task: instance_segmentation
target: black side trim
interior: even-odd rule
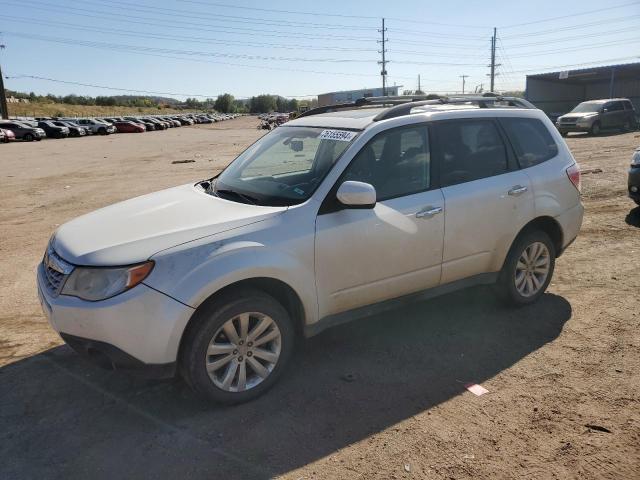
[[[108,343],[84,338],[71,335],[61,332],[60,335],[65,342],[75,351],[83,357],[104,368],[112,370],[123,370],[142,377],[149,378],[167,378],[174,377],[176,373],[176,362],[161,364],[147,364],[130,355],[118,348]]]
[[[402,307],[407,304],[422,301],[476,285],[486,285],[496,283],[499,276],[499,272],[494,273],[487,273],[481,274],[435,287],[429,289],[392,299],[324,317],[317,322],[311,325],[305,326],[304,333],[305,337],[310,337],[318,334],[328,328],[332,327],[358,319],[374,315],[386,311]]]

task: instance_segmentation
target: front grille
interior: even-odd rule
[[[74,268],[75,267],[62,259],[55,251],[50,243],[44,256],[42,264],[45,287],[52,296],[57,296],[61,291],[67,276],[70,275]]]
[[[66,275],[46,265],[43,265],[44,269],[45,277],[45,284],[50,294],[54,295],[58,295],[64,282]]]

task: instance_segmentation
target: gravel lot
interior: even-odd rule
[[[222,478],[428,478],[441,479],[640,478],[640,334],[639,293],[640,211],[626,196],[626,171],[633,149],[640,144],[640,133],[569,137],[568,143],[584,170],[603,169],[583,176],[586,213],[581,236],[559,261],[551,288],[538,304],[516,311],[497,304],[487,288],[475,288],[329,330],[303,343],[285,377],[271,392],[256,401],[232,408],[207,405],[179,381],[146,381],[103,370],[81,361],[50,329],[40,311],[33,274],[52,230],[70,218],[120,200],[211,175],[262,134],[254,118],[242,118],[218,124],[147,133],[0,145],[0,451],[0,478]],[[479,398],[464,389],[466,383],[481,383],[490,392]],[[196,160],[192,163],[172,164],[173,160]]]

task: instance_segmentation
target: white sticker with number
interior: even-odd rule
[[[328,130],[323,130],[319,137],[322,140],[331,140],[349,142],[356,136],[356,132],[341,130],[334,130],[326,129]]]

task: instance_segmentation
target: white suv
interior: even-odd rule
[[[52,326],[72,348],[111,368],[140,369],[159,377],[180,373],[196,390],[219,402],[236,403],[255,397],[276,383],[300,338],[320,333],[324,328],[409,301],[427,298],[471,285],[496,283],[504,296],[517,306],[532,303],[543,294],[553,274],[555,260],[576,237],[582,222],[579,168],[559,133],[541,110],[501,105],[480,97],[429,101],[384,100],[386,107],[371,99],[353,105],[313,110],[263,136],[215,178],[142,196],[98,210],[64,224],[53,234],[37,276],[40,299]]]

